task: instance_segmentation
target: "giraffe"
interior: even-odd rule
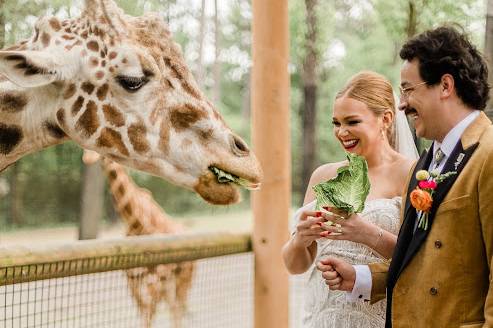
[[[194,262],[187,262],[159,265],[126,270],[129,289],[143,318],[143,327],[151,327],[156,311],[157,306],[163,301],[168,304],[172,326],[176,328],[180,328],[186,307],[188,294],[191,287],[194,269]],[[102,158],[101,163],[103,170],[107,177],[110,191],[116,211],[125,222],[127,227],[127,236],[145,235],[158,233],[175,234],[183,232],[185,227],[171,219],[153,198],[149,191],[136,185],[132,178],[128,175],[124,167],[110,159]],[[100,155],[96,152],[84,150],[83,162],[88,165],[100,161]]]
[[[0,171],[25,155],[71,139],[83,148],[93,150],[119,163],[160,177],[180,186],[194,191],[205,200],[213,204],[230,204],[239,201],[238,186],[233,182],[221,183],[212,170],[216,168],[248,182],[248,187],[255,188],[259,186],[262,174],[259,163],[244,141],[232,132],[214,106],[202,93],[186,65],[180,48],[174,41],[164,21],[154,13],[134,18],[125,14],[113,0],[85,0],[85,6],[80,17],[61,21],[55,17],[41,17],[35,24],[32,36],[0,52],[0,75],[4,77],[0,82]]]

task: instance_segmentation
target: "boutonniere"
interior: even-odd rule
[[[455,161],[454,165],[456,171],[458,167],[462,161],[465,156],[465,154],[464,153],[460,153],[457,158],[456,163]]]
[[[425,170],[421,170],[416,173],[416,178],[418,181],[418,186],[411,192],[410,197],[411,204],[417,211],[418,228],[425,230],[428,230],[428,215],[433,203],[433,195],[439,183],[451,176],[458,173],[454,171],[445,173],[446,174],[440,174],[436,171],[429,172]]]

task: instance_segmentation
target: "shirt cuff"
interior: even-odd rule
[[[371,297],[372,280],[370,268],[366,265],[354,265],[356,273],[355,283],[352,292],[346,292],[346,301],[350,302],[363,301],[369,301]]]

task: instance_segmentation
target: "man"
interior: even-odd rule
[[[371,264],[367,266],[352,266],[336,257],[320,261],[317,266],[330,289],[344,290],[350,292],[348,296],[377,302],[387,296],[387,308],[386,327],[400,328],[407,327],[419,328],[424,327],[493,327],[493,293],[492,270],[493,242],[493,128],[490,121],[483,112],[488,100],[487,66],[481,55],[465,36],[453,27],[442,27],[422,33],[409,41],[401,48],[400,56],[404,61],[401,71],[401,91],[399,108],[414,120],[417,135],[434,141],[428,152],[423,153],[409,177],[409,183],[403,199],[403,207],[401,211],[401,227],[391,264]],[[420,170],[437,170],[443,174],[447,172],[457,172],[439,183],[432,196],[433,202],[428,214],[428,227],[418,223],[419,214],[410,201],[409,194],[419,185],[415,174]]]

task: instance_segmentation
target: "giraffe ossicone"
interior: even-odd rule
[[[214,167],[245,180],[253,187],[259,185],[262,175],[259,163],[244,141],[231,131],[218,112],[199,89],[183,58],[180,47],[175,43],[164,21],[154,13],[135,18],[127,15],[111,0],[85,0],[85,8],[80,17],[62,21],[54,17],[40,18],[35,25],[32,37],[0,52],[0,72],[6,79],[0,83],[0,171],[26,154],[72,139],[84,148],[93,150],[121,164],[159,176],[175,184],[195,191],[205,200],[214,204],[230,204],[239,200],[238,188],[230,183],[220,183],[209,168]]]

